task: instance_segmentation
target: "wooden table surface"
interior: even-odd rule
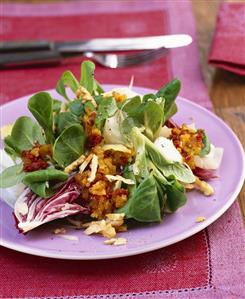
[[[205,81],[209,88],[209,94],[214,106],[215,112],[219,116],[235,131],[244,147],[245,149],[245,77],[239,76],[223,70],[210,67],[207,63],[207,58],[215,26],[216,17],[221,0],[192,0],[193,12],[196,20],[198,44],[200,52],[201,65],[203,74]],[[245,187],[243,186],[238,198],[242,213],[244,222],[245,225]],[[7,0],[1,0],[4,2],[45,2],[50,0],[31,0],[27,1],[19,0],[15,1]],[[239,2],[245,2],[245,0],[239,0]],[[228,2],[237,2],[232,0]],[[166,0],[158,0],[162,2]],[[179,0],[171,0],[176,2]]]
[[[192,0],[194,16],[195,16],[197,29],[198,44],[200,52],[201,63],[203,75],[209,88],[209,94],[213,104],[215,112],[219,116],[232,128],[239,138],[245,149],[245,77],[239,76],[224,70],[212,68],[207,63],[207,59],[209,50],[216,21],[216,17],[219,6],[220,0]],[[243,186],[238,198],[243,217],[244,225],[245,223],[245,187]]]

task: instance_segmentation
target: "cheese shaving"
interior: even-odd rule
[[[80,165],[84,162],[85,158],[84,154],[83,156],[82,154],[78,159],[74,161],[64,169],[64,172],[68,173],[68,174],[72,172],[74,170]]]
[[[61,234],[58,236],[60,237],[67,240],[72,241],[79,241],[78,237],[73,235],[69,235]]]
[[[93,154],[90,154],[81,165],[79,168],[79,172],[82,173],[89,164],[93,157]]]
[[[91,171],[90,175],[88,179],[89,182],[93,182],[95,179],[98,166],[98,159],[97,155],[94,154],[90,165]]]
[[[129,179],[127,179],[119,175],[105,175],[105,176],[110,182],[115,181],[120,181],[128,185],[133,185],[136,183],[133,180]]]

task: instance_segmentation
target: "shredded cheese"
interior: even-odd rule
[[[78,237],[77,236],[71,235],[62,234],[58,236],[66,240],[73,241],[79,241]]]
[[[91,171],[89,178],[88,176],[88,181],[91,182],[93,182],[95,179],[97,171],[98,165],[98,159],[97,155],[93,154],[93,157],[90,165]]]
[[[84,162],[85,158],[84,154],[83,156],[82,154],[78,159],[74,161],[64,169],[64,172],[68,173],[68,174],[72,172],[74,170],[80,165]]]
[[[82,173],[83,173],[83,172],[89,164],[93,157],[93,154],[90,154],[84,161],[79,168],[79,172]]]
[[[127,179],[119,175],[105,175],[105,176],[110,182],[115,181],[120,181],[128,185],[133,185],[136,183],[133,180],[129,179]]]

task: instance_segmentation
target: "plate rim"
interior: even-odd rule
[[[239,139],[232,129],[219,117],[215,114],[204,107],[181,96],[176,97],[185,103],[202,111],[216,120],[220,124],[224,126],[228,133],[232,135],[233,139],[236,143],[236,146],[240,153],[242,158],[241,164],[242,166],[240,179],[236,186],[236,187],[229,199],[218,211],[203,222],[197,224],[188,230],[166,240],[162,241],[154,242],[153,244],[145,245],[141,248],[137,249],[127,249],[126,252],[120,252],[112,254],[105,254],[101,256],[91,255],[83,256],[82,254],[74,255],[64,254],[60,252],[56,253],[46,252],[42,249],[34,249],[24,245],[11,242],[5,242],[1,235],[0,244],[1,246],[20,252],[37,256],[57,259],[74,260],[100,260],[120,258],[136,255],[149,252],[163,248],[181,241],[196,234],[209,226],[224,214],[230,207],[233,204],[242,188],[245,178],[245,156],[243,147]],[[34,93],[26,95],[10,101],[0,106],[0,114],[6,106],[14,105],[17,102],[32,96]],[[126,85],[115,84],[103,84],[104,88],[127,87]],[[138,86],[134,86],[133,90],[143,89],[151,92],[155,92],[155,90],[150,88]],[[56,89],[49,89],[45,92],[54,92]]]

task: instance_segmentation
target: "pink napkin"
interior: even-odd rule
[[[225,69],[232,72],[245,76],[245,3],[233,3],[223,2],[220,7],[215,31],[213,39],[212,45],[209,56],[209,63],[214,66]]]
[[[238,298],[244,296],[243,281],[244,257],[242,253],[244,242],[238,205],[234,204],[227,213],[207,229],[183,241],[163,249],[137,256],[105,261],[73,261],[57,260],[31,256],[0,247],[0,298],[33,298],[68,299],[92,298],[96,299],[129,298],[197,298],[201,299]],[[46,4],[3,4],[4,15],[1,21],[0,37],[3,41],[23,38],[64,39],[110,36],[141,36],[153,34],[178,33],[186,33],[193,36],[194,42],[190,47],[174,50],[170,56],[162,58],[148,65],[119,70],[110,70],[97,66],[97,78],[103,83],[113,83],[128,84],[131,74],[135,74],[135,84],[147,87],[157,88],[175,76],[180,78],[183,85],[180,94],[210,109],[212,104],[208,98],[206,88],[202,80],[199,63],[197,46],[195,40],[195,30],[190,1],[107,1],[87,1]],[[79,71],[80,59],[72,59],[57,67],[30,69],[1,70],[0,90],[2,103],[10,101],[17,97],[40,90],[53,88],[62,71],[69,69],[78,75]]]

